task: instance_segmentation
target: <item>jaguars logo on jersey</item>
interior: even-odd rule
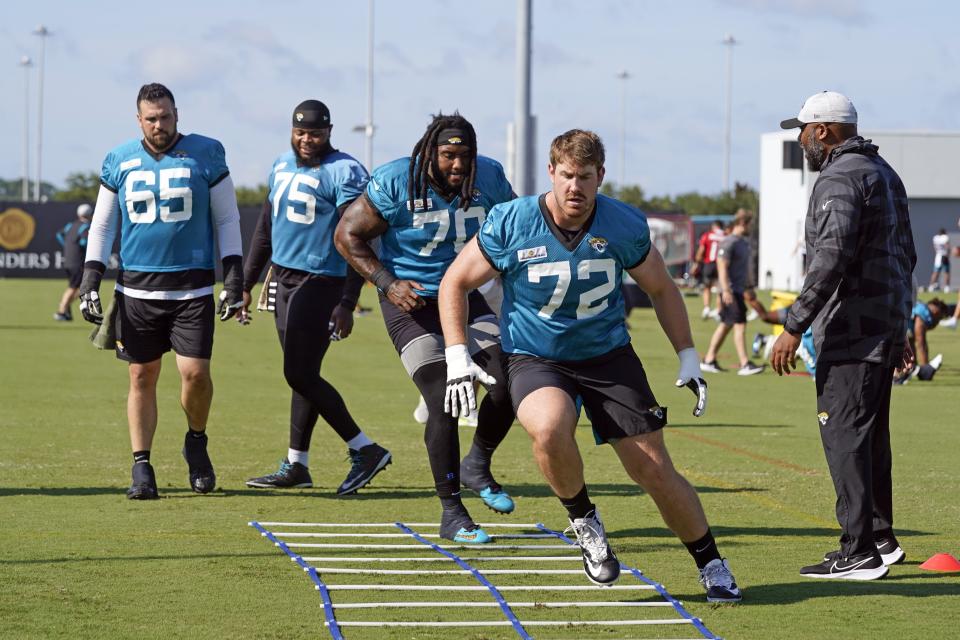
[[[599,253],[604,253],[608,245],[608,241],[604,238],[600,237],[594,237],[589,240],[590,246]]]

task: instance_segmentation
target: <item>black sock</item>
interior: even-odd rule
[[[150,460],[150,450],[143,450],[141,451],[134,451],[133,456],[135,463],[139,463],[143,462],[148,464]]]
[[[687,549],[694,559],[699,569],[701,569],[713,560],[721,558],[714,538],[709,527],[704,536],[694,542],[684,543]]]
[[[567,510],[570,520],[586,517],[595,507],[589,498],[586,486],[585,484],[580,491],[571,498],[559,498],[562,504]]]
[[[205,430],[201,431],[197,431],[192,429],[188,429],[188,435],[199,439],[204,437],[205,435]]]
[[[441,502],[444,511],[451,510],[462,509],[463,507],[461,498],[458,492],[458,494],[450,496],[442,496],[439,498]]]
[[[478,445],[475,440],[471,445],[471,447],[467,457],[483,464],[488,467],[489,467],[494,449],[486,446]]]

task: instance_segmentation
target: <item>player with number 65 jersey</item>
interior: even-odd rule
[[[178,114],[172,93],[165,86],[155,83],[142,86],[137,98],[137,119],[144,138],[119,145],[107,154],[103,164],[100,189],[89,234],[84,272],[79,290],[81,311],[86,321],[106,325],[105,334],[114,336],[117,357],[128,362],[130,384],[127,410],[134,461],[131,486],[126,495],[131,499],[157,499],[157,483],[149,456],[157,423],[157,386],[163,353],[173,349],[182,386],[180,399],[188,425],[182,453],[188,464],[190,487],[199,494],[213,491],[217,480],[207,451],[206,428],[213,392],[210,370],[214,331],[215,235],[225,275],[218,313],[222,321],[232,317],[241,306],[242,264],[239,212],[222,145],[212,138],[177,132]],[[119,227],[121,260],[112,310],[105,319],[98,290]]]
[[[470,453],[460,462],[456,414],[444,413],[447,377],[457,374],[461,357],[451,362],[450,354],[445,352],[437,305],[438,286],[445,272],[465,243],[477,233],[491,207],[515,197],[499,163],[477,154],[477,139],[472,125],[456,112],[453,116],[436,115],[409,156],[375,168],[364,194],[345,213],[335,233],[337,248],[359,273],[378,286],[386,328],[406,369],[420,391],[428,409],[425,440],[437,494],[443,506],[440,536],[457,542],[486,543],[491,539],[473,520],[460,499],[460,483],[478,493],[488,507],[500,513],[513,512],[514,502],[494,479],[490,467],[493,452],[505,436],[514,418],[502,367],[497,318],[478,291],[470,293],[470,350],[481,371],[477,378],[487,386],[487,395],[479,406],[477,428]],[[477,408],[473,388],[469,387],[468,411]],[[381,242],[379,258],[369,244],[378,236]]]

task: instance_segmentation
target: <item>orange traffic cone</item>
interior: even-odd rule
[[[956,572],[960,571],[960,561],[948,553],[939,553],[934,555],[926,561],[920,565],[921,569],[944,572]]]

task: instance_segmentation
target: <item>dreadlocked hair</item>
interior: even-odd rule
[[[443,129],[453,128],[461,129],[467,133],[467,143],[471,149],[471,164],[469,176],[463,183],[460,191],[461,205],[465,212],[471,203],[477,168],[477,144],[475,131],[471,123],[455,111],[452,115],[444,116],[441,112],[434,116],[426,131],[413,149],[409,170],[408,193],[410,211],[415,211],[415,202],[418,198],[425,203],[427,198],[428,178],[435,168],[437,153],[437,136]]]

